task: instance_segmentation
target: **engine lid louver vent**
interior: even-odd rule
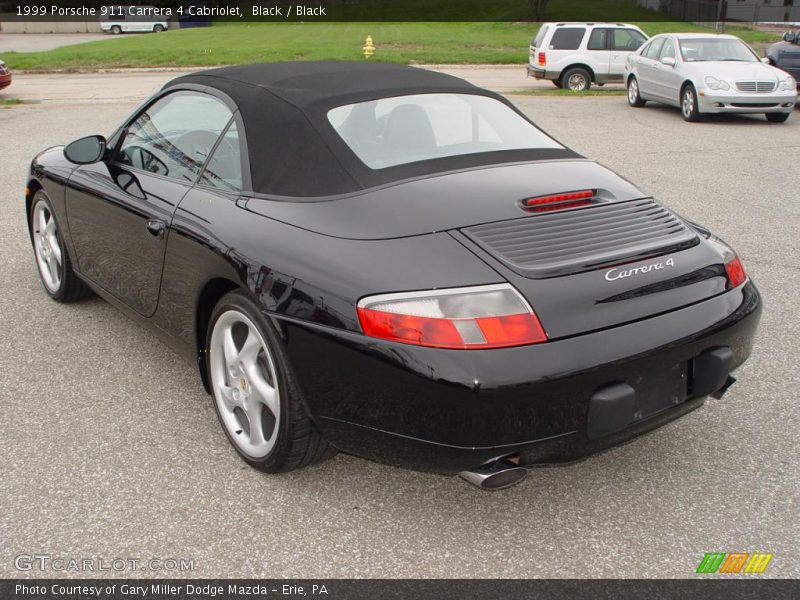
[[[473,226],[460,230],[473,242],[520,274],[532,278],[544,278],[570,274],[682,249],[695,245],[699,241],[695,231],[669,210],[649,198],[630,201],[598,204],[577,209]]]

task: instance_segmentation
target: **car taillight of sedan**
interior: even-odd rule
[[[547,337],[536,315],[523,298],[510,285],[503,284],[456,289],[371,296],[361,300],[358,307],[358,314],[364,332],[367,336],[424,346],[457,349],[486,349],[534,344],[546,341]]]

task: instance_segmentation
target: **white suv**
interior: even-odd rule
[[[602,85],[608,82],[623,82],[623,73],[628,55],[638,49],[648,38],[638,27],[629,24],[613,23],[544,23],[531,43],[529,53],[528,76],[551,80],[558,87],[564,87],[575,91],[590,89],[592,82]]]

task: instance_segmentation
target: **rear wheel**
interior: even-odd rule
[[[153,29],[153,30],[155,33],[159,33],[164,31],[164,26],[160,24],[156,24]]]
[[[585,69],[580,67],[576,67],[570,69],[563,74],[562,79],[562,86],[572,91],[580,91],[589,90],[591,86],[591,74]]]
[[[646,101],[642,99],[639,91],[638,80],[633,76],[628,79],[628,101],[630,106],[635,107],[642,107],[645,105]]]
[[[697,95],[694,86],[691,84],[687,84],[684,88],[681,95],[681,108],[684,119],[689,122],[695,122],[699,121],[701,117],[700,115]]]
[[[562,82],[560,78],[553,80],[552,81],[553,85],[558,88],[561,89],[562,87]]]
[[[117,25],[113,25],[110,30],[113,35],[118,35],[122,33],[121,27]]]
[[[786,121],[789,117],[789,113],[766,113],[765,116],[768,121],[774,123],[782,123]]]
[[[240,456],[254,468],[271,473],[289,471],[325,460],[337,452],[324,440],[306,412],[301,394],[275,328],[261,313],[257,306],[243,292],[235,291],[224,296],[214,309],[209,325],[208,337],[207,366],[217,415],[227,437]]]
[[[87,286],[76,276],[71,266],[71,262],[58,227],[52,206],[45,192],[40,189],[34,196],[30,217],[33,247],[41,282],[45,291],[50,297],[59,302],[71,302],[87,296],[91,293]]]

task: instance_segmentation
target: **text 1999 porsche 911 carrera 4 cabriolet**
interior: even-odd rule
[[[614,173],[568,149],[541,131],[506,99],[451,76],[415,68],[377,64],[308,62],[221,68],[175,78],[108,137],[94,136],[42,152],[32,162],[25,197],[31,239],[44,290],[57,301],[74,301],[92,290],[145,325],[198,368],[229,441],[246,462],[267,472],[287,471],[322,460],[339,450],[399,466],[461,475],[484,488],[501,488],[519,481],[531,465],[572,460],[631,438],[699,407],[709,395],[719,397],[733,381],[731,374],[748,357],[761,311],[760,295],[732,249],[701,226],[686,221]]]

